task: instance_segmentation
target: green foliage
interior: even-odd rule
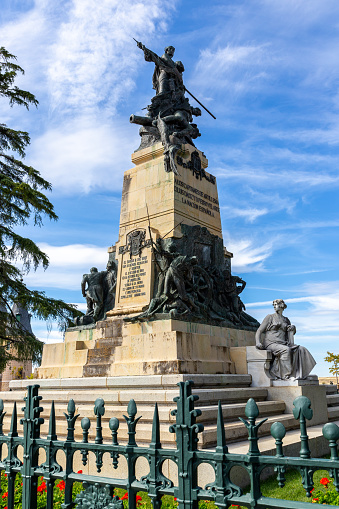
[[[339,504],[339,492],[338,494],[333,485],[333,481],[325,477],[319,480],[322,488],[318,489],[312,493],[312,503],[331,505],[338,506]]]
[[[51,184],[43,178],[37,170],[21,161],[25,156],[25,149],[30,142],[29,133],[15,130],[0,122],[0,373],[9,360],[20,360],[31,359],[35,362],[40,360],[43,345],[35,336],[25,329],[11,312],[13,302],[21,303],[33,316],[41,319],[58,321],[60,328],[64,329],[79,313],[74,306],[67,304],[62,301],[49,298],[42,292],[30,290],[23,282],[23,274],[40,266],[46,269],[49,263],[47,255],[31,240],[16,233],[15,228],[26,224],[32,219],[35,225],[41,226],[43,216],[56,221],[57,217],[53,206],[43,192],[51,190]],[[37,106],[38,102],[34,95],[15,86],[14,82],[18,73],[24,74],[23,69],[15,63],[16,57],[1,46],[0,51],[0,97],[8,98],[10,106],[22,105],[28,109],[30,105]],[[18,261],[23,265],[21,271],[17,266]],[[14,348],[8,348],[9,343]]]
[[[23,379],[23,367],[21,366],[19,367],[14,367],[11,371],[12,379]]]
[[[330,373],[331,373],[337,376],[339,375],[339,354],[335,354],[328,351],[327,350],[327,355],[324,359],[325,361],[330,363],[331,364],[332,364],[329,369]]]
[[[302,486],[300,473],[294,470],[289,470],[286,475],[286,486],[283,488],[279,488],[275,477],[272,477],[262,483],[262,495],[272,498],[298,501],[337,506],[339,506],[339,495],[334,488],[332,480],[327,478],[328,473],[325,471],[317,471],[314,475],[314,481],[315,487],[310,498],[306,497],[304,488]],[[61,509],[64,500],[65,486],[64,481],[57,480],[55,484],[53,493],[54,509]],[[38,483],[38,509],[45,509],[47,501],[47,490],[45,480],[40,476]],[[1,485],[2,491],[0,497],[0,509],[4,509],[7,507],[8,493],[8,484],[7,475],[1,471]],[[20,474],[17,474],[15,482],[15,500],[14,509],[21,509],[22,505],[22,479]],[[153,509],[151,500],[146,492],[138,492],[137,497],[137,507],[140,509]],[[178,505],[176,499],[169,495],[164,495],[161,500],[162,504],[162,509],[176,509]],[[128,497],[125,489],[115,488],[114,493],[123,501],[125,509],[128,509]],[[205,500],[199,501],[199,509],[216,509],[214,502]],[[73,486],[72,498],[74,502],[76,495],[83,490],[82,483],[75,482]],[[234,504],[230,506],[239,509],[246,509],[240,506]]]
[[[65,487],[64,481],[56,481],[53,492],[54,509],[61,509],[64,501]],[[46,483],[41,476],[38,481],[37,498],[37,509],[45,509],[47,502],[47,490]],[[4,509],[7,507],[8,493],[8,480],[7,475],[3,472],[1,472],[1,485],[2,491],[0,497],[0,509]],[[20,474],[17,474],[15,481],[15,496],[14,509],[22,509],[22,478]],[[82,483],[73,483],[73,489],[72,496],[74,501],[77,494],[83,490]]]

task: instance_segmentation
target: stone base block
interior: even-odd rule
[[[206,334],[188,333],[177,331],[169,331],[167,332],[149,333],[124,337],[120,348],[116,350],[115,360],[111,367],[111,375],[115,376],[180,373],[202,373],[206,374],[229,373],[235,372],[229,356],[229,349],[226,342],[216,341],[214,337]]]
[[[284,387],[291,387],[306,386],[313,385],[318,386],[319,384],[318,376],[316,375],[310,375],[303,379],[291,379],[293,378],[286,380],[272,380],[272,386],[275,387],[279,386]]]
[[[106,376],[101,373],[113,376],[126,376],[191,373],[210,374],[236,374],[235,365],[230,353],[230,349],[240,349],[254,344],[254,331],[234,329],[169,319],[130,323],[126,323],[120,318],[110,318],[93,326],[77,327],[68,329],[63,343],[44,345],[42,363],[38,371],[38,379],[51,378],[71,378],[93,376]],[[105,359],[104,351],[110,352]]]
[[[326,386],[316,385],[312,383],[306,385],[307,380],[295,381],[298,382],[305,382],[304,384],[286,385],[277,385],[268,388],[268,400],[274,400],[278,399],[284,401],[286,406],[286,413],[293,413],[293,401],[299,396],[305,396],[310,399],[313,412],[313,417],[310,422],[311,425],[315,425],[327,422],[328,420],[328,416],[326,394]]]
[[[80,340],[70,341],[44,345],[41,365],[38,369],[38,378],[74,378],[83,376],[83,368],[86,363],[89,349],[94,346],[94,341],[84,341]]]
[[[252,386],[264,387],[268,387],[272,386],[272,379],[268,375],[268,371],[272,357],[272,353],[266,350],[258,350],[255,346],[251,346],[246,348],[247,371],[252,377]]]

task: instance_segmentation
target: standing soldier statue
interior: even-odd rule
[[[82,295],[86,298],[87,304],[87,308],[86,315],[93,317],[94,323],[98,320],[103,307],[104,297],[104,279],[106,275],[106,271],[97,272],[99,270],[95,267],[90,268],[90,274],[84,274],[81,285]]]

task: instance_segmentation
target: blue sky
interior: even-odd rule
[[[31,273],[25,278],[28,284],[53,296],[84,305],[80,290],[81,276],[94,265],[103,270],[107,260],[107,247],[117,241],[123,172],[132,167],[130,155],[139,145],[138,127],[129,123],[129,114],[138,113],[150,102],[153,64],[145,62],[132,37],[159,53],[170,43],[176,47],[175,58],[185,64],[184,83],[216,116],[217,120],[204,113],[197,121],[202,135],[197,144],[209,159],[209,171],[217,177],[225,246],[234,253],[233,272],[248,281],[243,296],[248,312],[261,321],[272,309],[271,300],[282,297],[288,304],[286,314],[297,327],[296,342],[308,347],[318,362],[314,373],[328,375],[328,366],[323,360],[327,350],[339,353],[338,193],[339,183],[339,2],[335,0],[232,0],[228,1],[106,0],[30,0],[0,0],[0,22],[1,44],[18,57],[18,62],[27,72],[17,83],[36,95],[40,103],[38,110],[25,111],[20,107],[9,108],[5,100],[0,100],[1,120],[12,127],[29,131],[32,143],[25,158],[54,186],[50,197],[60,218],[57,223],[46,222],[41,229],[28,226],[20,232],[32,238],[50,255],[50,269]],[[45,341],[61,340],[55,326],[49,334],[44,323],[33,322],[34,332]]]

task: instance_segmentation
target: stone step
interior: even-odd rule
[[[97,358],[97,362],[93,362],[90,364],[86,364],[83,368],[83,376],[86,377],[106,376],[108,375],[110,371],[111,363],[106,363],[100,362]]]
[[[328,407],[328,419],[329,421],[336,420],[339,418],[339,406],[331,406],[333,407]]]
[[[114,355],[111,351],[108,355],[94,355],[88,356],[87,364],[83,367],[85,367],[89,365],[94,365],[107,364],[111,366]]]
[[[77,389],[67,390],[39,390],[43,398],[42,405],[45,401],[49,402],[53,401],[64,402],[67,407],[68,400],[73,398],[76,404],[84,402],[94,402],[97,397],[102,397],[107,404],[111,402],[118,402],[126,407],[131,398],[136,401],[137,405],[158,402],[158,404],[168,404],[175,408],[173,400],[178,394],[177,388],[169,389],[160,388],[156,389],[148,388],[143,389],[139,388],[131,389],[120,388],[119,390],[108,390],[104,387],[100,389],[89,388],[81,382],[89,379],[80,379]],[[267,389],[254,387],[256,388],[215,388],[212,392],[208,389],[193,389],[193,394],[198,394],[200,399],[195,402],[195,407],[200,407],[212,404],[216,404],[220,400],[223,405],[229,404],[246,403],[248,399],[252,397],[257,402],[266,400],[267,396]],[[11,391],[7,392],[3,392],[1,397],[5,401],[16,401],[21,404],[25,395],[25,391]]]
[[[97,322],[96,327],[96,329],[102,329],[102,336],[108,338],[121,337],[122,335],[123,320],[121,319],[116,319],[112,321],[108,321],[106,320]]]
[[[282,401],[265,401],[263,402],[258,402],[258,406],[261,417],[275,415],[279,415],[285,411],[285,403]],[[103,418],[103,422],[107,421],[113,416],[119,419],[119,421],[124,422],[123,415],[127,413],[126,405],[120,405],[115,402],[109,404],[105,403],[105,414]],[[224,421],[237,420],[239,416],[245,418],[245,404],[235,404],[222,406]],[[216,423],[218,412],[218,405],[209,406],[201,407],[202,415],[197,417],[197,421],[203,423],[211,422]],[[170,405],[158,405],[159,418],[161,422],[170,424],[175,422],[176,417],[171,415],[171,411],[174,407],[174,404]],[[82,403],[76,403],[76,414],[80,413],[80,418],[87,417],[94,420],[94,403],[88,403],[87,401]],[[139,405],[137,415],[142,415],[142,422],[152,422],[154,413],[154,405]],[[55,409],[56,420],[64,421],[64,412],[67,413],[67,402],[56,402]],[[40,403],[44,409],[41,416],[48,420],[50,414],[51,404],[45,400]],[[5,409],[9,416],[12,412],[12,405],[6,405]],[[18,406],[18,418],[23,417],[23,411]]]
[[[220,400],[222,404],[238,403],[243,402],[247,402],[249,398],[253,398],[256,401],[261,401],[266,399],[268,393],[267,389],[263,388],[253,387],[248,388],[218,388],[214,389],[212,393],[209,389],[193,389],[192,392],[193,394],[197,393],[199,396],[199,400],[195,402],[195,406],[198,407],[207,403],[207,402],[218,401]]]
[[[331,394],[326,396],[327,404],[329,406],[339,406],[339,394]]]
[[[286,430],[295,429],[299,427],[299,423],[294,418],[293,414],[284,414],[282,415],[276,415],[268,417],[267,421],[259,428],[258,435],[261,436],[266,436],[270,435],[270,428],[273,423],[279,421],[285,426]],[[241,421],[233,421],[225,424],[225,430],[226,440],[232,442],[241,440],[245,440],[248,436],[247,429]],[[205,425],[204,428],[202,441],[205,447],[211,446],[216,443],[217,435],[217,429],[216,425]],[[260,420],[260,416],[257,421],[258,423]]]
[[[85,367],[89,365],[106,364],[110,365],[111,366],[113,358],[114,358],[114,352],[109,352],[108,354],[102,355],[88,355],[87,365],[86,363]]]
[[[96,340],[94,348],[88,351],[87,361],[83,369],[83,377],[105,377],[109,375],[111,366],[114,360],[114,354],[116,346],[120,345],[122,341],[121,337],[117,338],[108,338],[100,339]]]
[[[279,415],[285,412],[285,401],[265,401],[257,402],[260,417],[265,417],[271,415]],[[222,405],[224,422],[229,421],[236,419],[237,420],[239,416],[245,418],[245,411],[246,403],[237,403],[239,404]],[[204,422],[211,421],[216,422],[218,413],[218,406],[214,405],[206,407],[200,407],[200,410],[202,410],[202,415],[196,419],[199,422]]]
[[[97,345],[94,349],[90,349],[88,352],[88,358],[95,357],[106,356],[106,357],[111,355],[114,351],[114,347],[110,346],[97,347]]]
[[[87,363],[84,367],[84,368],[88,366],[93,366],[97,365],[106,364],[110,367],[111,367],[112,361],[114,358],[114,354],[109,354],[111,355],[99,356],[92,356],[88,358]],[[109,370],[107,374],[106,377],[109,373]],[[103,376],[101,375],[96,375],[99,376]]]
[[[299,428],[298,421],[295,420],[292,414],[285,414],[283,415],[275,415],[269,416],[267,421],[259,428],[259,436],[266,436],[270,435],[270,428],[273,423],[277,421],[282,422],[287,430]],[[231,442],[247,439],[248,435],[246,426],[239,420],[230,421],[225,423],[225,429],[226,441]],[[204,425],[204,430],[199,435],[199,444],[204,447],[215,446],[217,437],[217,428],[216,423],[210,424],[206,423],[206,419],[201,418],[201,421]],[[143,415],[141,421],[137,424],[136,437],[137,443],[146,443],[151,438],[152,426],[151,421],[147,422]],[[161,441],[164,443],[174,444],[175,438],[175,434],[169,433],[169,426],[175,422],[175,418],[172,421],[160,422],[160,427]],[[57,412],[56,425],[56,429],[59,439],[65,438],[67,431],[67,422],[64,416]],[[108,423],[111,416],[104,416],[102,420],[102,433],[105,442],[110,442],[111,438],[111,434]],[[127,426],[124,419],[118,416],[120,425],[118,434],[119,442],[125,442],[127,439]],[[80,442],[82,438],[81,420],[86,414],[81,412],[80,416],[76,422],[75,429],[75,439]],[[89,440],[94,440],[95,435],[96,421],[92,412],[87,416],[91,417],[91,424]],[[45,421],[41,428],[41,436],[47,436],[49,423],[48,420],[47,412],[43,413]],[[4,431],[6,435],[10,427],[10,415],[4,417]],[[20,436],[22,433],[22,427],[19,423],[21,415],[18,415],[18,431]],[[259,417],[265,417],[264,413]]]
[[[115,348],[116,346],[120,346],[122,342],[122,337],[118,337],[120,338],[104,338],[96,340],[95,346],[94,349],[106,347],[110,347]]]
[[[97,389],[112,390],[119,390],[126,387],[131,388],[142,388],[145,390],[156,387],[162,390],[174,389],[178,392],[177,384],[183,381],[192,380],[194,383],[194,390],[202,388],[206,389],[210,387],[213,392],[217,388],[232,389],[245,388],[249,388],[251,384],[251,375],[243,374],[212,374],[208,375],[200,374],[168,374],[164,375],[147,375],[125,376],[99,377],[90,379],[80,378],[67,378],[61,379],[57,378],[28,380],[14,380],[10,382],[11,391],[18,391],[26,390],[27,385],[39,384],[40,388],[40,392],[51,389],[69,389],[78,390],[79,388],[87,390]]]
[[[328,395],[333,394],[337,394],[337,386],[333,384],[334,385],[326,384],[326,394]]]

